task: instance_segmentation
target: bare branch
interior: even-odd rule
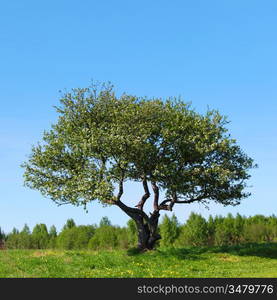
[[[117,197],[117,201],[119,201],[120,200],[123,193],[123,179],[121,179],[119,183],[119,188],[118,193],[116,199]]]
[[[159,189],[157,185],[156,186],[156,182],[151,182],[152,187],[154,194],[154,200],[153,205],[154,211],[155,211],[159,210],[158,206],[159,196]]]
[[[172,199],[166,199],[160,203],[159,208],[159,210],[167,210],[171,211],[175,203],[180,204],[187,204],[198,201],[202,200],[208,197],[208,194],[204,193],[204,194],[199,196],[195,198],[193,198],[186,200],[178,200],[176,195],[173,195]],[[166,203],[171,202],[168,204]]]
[[[177,193],[175,192],[174,191],[171,202],[169,204],[169,209],[171,212],[174,205],[178,200]]]
[[[105,203],[113,205],[117,204],[118,201],[120,201],[121,197],[123,194],[123,180],[122,178],[119,182],[119,187],[118,191],[117,196],[112,197],[114,198],[108,199],[106,200]]]
[[[144,177],[142,182],[145,193],[142,197],[140,201],[136,206],[138,209],[143,210],[143,207],[146,201],[150,196],[150,194],[146,178]]]
[[[58,202],[54,200],[53,200],[55,204],[56,202],[57,206],[68,205],[66,204],[71,204],[73,203],[69,201],[65,201],[62,203]]]
[[[191,203],[193,202],[202,200],[208,197],[208,195],[209,194],[205,193],[201,195],[195,198],[194,198],[187,200],[177,200],[176,203],[180,204],[184,203],[185,204]]]

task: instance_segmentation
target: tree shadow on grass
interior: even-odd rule
[[[181,260],[202,260],[207,259],[200,254],[204,253],[206,249],[205,248],[203,252],[203,247],[189,247],[185,248],[172,248],[157,250],[159,255],[165,257],[175,257]]]
[[[130,256],[134,256],[141,255],[146,252],[143,252],[139,249],[134,247],[133,248],[129,248],[127,251],[127,255]]]
[[[277,243],[247,243],[249,244],[234,245],[230,246],[198,247],[175,248],[161,249],[154,250],[155,254],[156,255],[164,257],[175,257],[182,260],[202,260],[207,259],[200,254],[209,253],[228,253],[233,255],[244,256],[255,256],[265,258],[277,259]],[[145,252],[140,252],[134,248],[127,250],[127,254],[130,256],[139,255],[143,255]]]
[[[229,253],[234,255],[245,256],[254,256],[266,258],[277,259],[277,243],[251,243],[247,244],[230,246],[226,246],[216,247],[214,249],[210,249],[210,252],[217,253]]]
[[[197,256],[201,258],[201,254],[206,253],[226,253],[234,255],[243,256],[254,256],[266,258],[277,259],[277,243],[251,243],[245,244],[228,246],[206,247],[195,247],[174,249],[170,253],[176,256],[180,259],[187,259],[187,256],[192,256],[196,258]]]
[[[127,255],[130,256],[136,256],[143,255],[149,253],[154,256],[162,257],[166,258],[167,257],[175,257],[179,259],[194,260],[201,260],[206,259],[198,255],[202,253],[199,249],[200,248],[193,247],[191,248],[167,248],[144,251],[143,252],[136,248],[132,248],[127,250]],[[190,250],[193,249],[192,251]]]

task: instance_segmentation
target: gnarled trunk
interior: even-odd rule
[[[157,240],[161,239],[161,237],[158,233],[158,220],[160,215],[158,210],[154,210],[154,211],[149,218],[141,209],[136,208],[132,208],[127,206],[119,200],[114,203],[119,207],[130,217],[135,221],[137,227],[138,233],[138,247],[141,251],[145,250],[149,250],[153,249],[155,244]]]
[[[154,211],[154,212],[150,217],[148,222],[144,222],[143,218],[136,218],[135,221],[137,226],[138,232],[138,248],[143,251],[144,250],[149,250],[153,249],[157,240],[161,239],[161,237],[158,233],[157,231],[158,227],[158,220],[160,215],[158,211]]]

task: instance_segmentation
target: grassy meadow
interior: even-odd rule
[[[222,277],[226,278],[231,277],[277,277],[277,243],[272,243],[268,244],[251,244],[240,246],[218,247],[194,247],[180,248],[160,249],[139,254],[132,250],[89,251],[67,250],[4,250],[0,251],[0,278],[71,278],[103,278],[108,277],[125,278],[130,277],[137,278],[141,277],[173,278]]]

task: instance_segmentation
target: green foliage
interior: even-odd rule
[[[270,236],[269,238],[270,232],[270,228],[266,224],[256,223],[251,223],[246,225],[244,229],[244,233],[245,241],[248,242],[269,242],[270,240]]]
[[[113,249],[117,248],[119,244],[118,240],[118,236],[117,233],[120,229],[115,227],[109,226],[103,226],[98,228],[95,232],[94,236],[89,240],[88,247],[90,249],[96,250],[99,249]]]
[[[160,246],[163,247],[169,247],[173,245],[175,241],[178,237],[179,233],[179,226],[178,221],[175,215],[173,215],[170,219],[166,214],[163,218],[159,228],[162,236],[162,238],[160,242]]]
[[[2,230],[0,226],[0,241],[4,241],[6,236],[5,235],[5,234]]]
[[[33,244],[33,241],[30,230],[27,224],[25,224],[22,230],[19,234],[18,236],[19,242],[19,248],[24,249],[28,249],[32,248]]]
[[[54,249],[56,247],[57,233],[56,227],[53,225],[52,225],[49,230],[49,237],[48,248]]]
[[[191,213],[185,224],[180,224],[174,214],[170,219],[166,214],[163,218],[158,230],[163,236],[160,242],[160,248],[176,246],[180,247],[189,246],[215,246],[238,245],[248,243],[265,243],[277,241],[277,217],[273,215],[268,217],[259,215],[248,218],[239,214],[233,216],[230,214],[225,217],[220,216],[210,217],[206,221],[200,214]],[[31,234],[29,228],[26,223],[21,231],[13,228],[12,232],[6,235],[1,230],[2,238],[7,249],[44,249],[48,248],[53,249],[57,248],[70,250],[77,249],[91,249],[95,250],[106,249],[126,249],[137,246],[137,230],[135,222],[131,219],[127,222],[127,226],[122,228],[112,225],[106,217],[104,222],[100,222],[99,227],[95,225],[79,226],[71,226],[74,221],[67,221],[62,231],[58,234],[55,226],[51,226],[48,234],[46,224],[36,224]]]
[[[117,240],[117,248],[120,249],[127,249],[131,247],[132,245],[132,241],[130,241],[130,239],[128,235],[128,229],[124,227],[122,228],[118,228],[118,226],[116,230]]]
[[[57,231],[55,226],[53,225],[52,225],[49,230],[49,236],[54,238],[57,237]]]
[[[21,232],[22,233],[27,234],[25,235],[30,235],[31,234],[29,226],[26,224],[25,224]]]
[[[277,217],[275,215],[271,215],[273,216],[270,216],[268,221],[268,225],[270,229],[269,232],[270,230],[270,241],[272,241],[277,242]]]
[[[25,224],[21,232],[14,228],[12,231],[12,233],[8,234],[5,242],[5,246],[10,249],[28,249],[32,248],[33,244],[33,241],[31,236],[29,227]]]
[[[207,231],[208,235],[207,244],[210,245],[214,245],[215,236],[216,228],[216,220],[210,215],[207,221]]]
[[[95,231],[95,227],[90,225],[86,226],[83,225],[79,226],[74,226],[70,228],[65,228],[59,235],[56,242],[57,247],[61,249],[86,249],[89,241],[92,236],[93,236]]]
[[[93,86],[82,89],[74,89],[60,98],[61,105],[56,108],[59,115],[57,123],[53,125],[51,130],[44,133],[42,143],[33,147],[29,160],[23,164],[25,184],[31,188],[36,189],[59,204],[69,203],[86,207],[88,202],[98,200],[104,203],[113,203],[116,199],[114,192],[116,185],[123,180],[139,181],[142,177],[157,183],[158,187],[164,189],[168,197],[176,196],[188,203],[195,201],[206,202],[211,200],[226,205],[236,205],[249,194],[243,191],[250,176],[248,170],[254,167],[253,160],[247,156],[230,136],[226,127],[228,121],[216,111],[209,111],[203,115],[197,113],[179,99],[147,99],[124,94],[120,97],[116,96],[112,86],[108,84],[101,87]]]
[[[234,244],[239,244],[243,242],[243,235],[242,233],[244,229],[245,225],[245,218],[243,217],[239,214],[237,214],[234,221],[234,234],[233,238],[234,240]]]
[[[5,243],[5,246],[9,249],[20,249],[20,244],[19,231],[15,228],[13,228],[11,233],[7,235]]]
[[[117,205],[130,217],[138,222],[144,204],[136,205],[137,209],[132,209],[121,202],[125,181],[139,181],[143,183],[145,195],[140,203],[144,203],[149,194],[147,185],[150,181],[155,194],[155,201],[153,216],[157,217],[160,210],[171,210],[175,204],[198,202],[206,204],[212,201],[225,205],[237,205],[250,194],[245,192],[246,182],[250,177],[249,170],[256,166],[251,158],[246,155],[229,133],[227,128],[228,120],[216,110],[209,110],[204,114],[200,114],[178,98],[162,99],[158,98],[150,99],[124,94],[118,97],[111,84],[93,85],[87,88],[75,89],[60,96],[60,105],[55,108],[59,116],[56,123],[52,125],[51,129],[43,134],[42,142],[33,147],[28,160],[23,164],[25,185],[39,191],[59,205],[70,204],[84,207],[87,211],[87,204],[92,201],[100,201],[103,205],[112,204]],[[158,218],[155,222],[142,212],[143,220],[138,228],[145,229],[145,233],[140,235],[140,247],[152,248],[158,237],[156,233]],[[178,234],[178,225],[169,229],[161,227],[166,237],[160,243],[164,246],[171,244]],[[107,236],[110,245],[116,245],[110,229],[104,228],[102,234]],[[159,203],[158,195],[160,190],[165,191],[166,199]],[[103,218],[99,227],[111,226],[108,219]],[[97,234],[91,247],[102,243]],[[201,243],[203,238],[200,233],[195,243]],[[65,231],[76,225],[68,223],[65,227]],[[218,240],[217,236],[226,234],[217,232],[212,239]],[[45,244],[36,246],[45,247]]]
[[[195,246],[206,245],[208,244],[209,237],[208,236],[208,225],[206,221],[201,215],[193,213],[191,213],[185,225],[182,229],[182,238],[184,245],[191,245]]]
[[[63,230],[68,229],[70,229],[76,226],[75,221],[71,218],[67,220],[65,226],[64,224]]]
[[[47,228],[48,227],[44,224],[38,224],[33,228],[32,235],[32,247],[35,249],[46,249],[48,245],[49,240],[49,236]]]
[[[234,241],[234,237],[235,233],[234,228],[234,219],[231,214],[228,214],[227,218],[224,218],[223,222],[217,226],[216,230],[215,241],[216,245],[232,245]]]
[[[110,219],[109,221],[108,217],[104,216],[106,217],[103,217],[100,221],[99,225],[100,227],[107,226],[111,226],[112,225]]]
[[[19,230],[14,227],[12,230],[12,234],[15,234],[13,235],[19,234]]]
[[[133,247],[135,247],[137,244],[137,229],[135,221],[133,219],[129,219],[127,223],[127,234],[130,246]]]

